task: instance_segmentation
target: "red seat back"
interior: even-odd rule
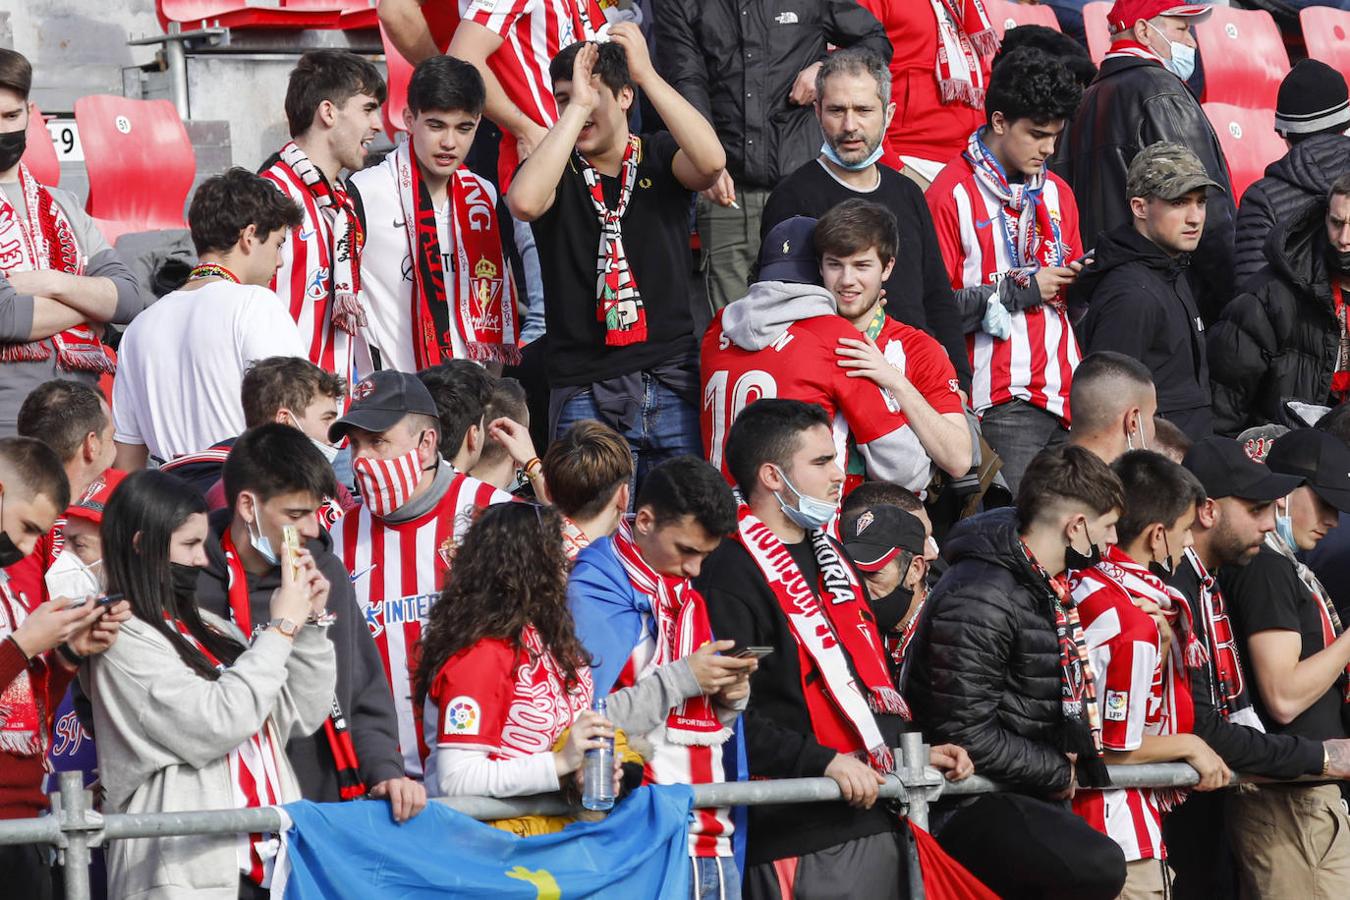
[[[1251,183],[1262,177],[1267,166],[1287,153],[1285,142],[1274,131],[1274,109],[1253,109],[1226,104],[1206,102],[1202,106],[1218,137],[1228,164],[1234,201],[1238,201]]]
[[[35,104],[30,107],[30,116],[27,131],[26,148],[21,160],[28,168],[33,177],[41,184],[54,187],[59,185],[60,177],[60,163],[44,117]]]
[[[1099,66],[1107,53],[1111,42],[1108,14],[1113,4],[1104,0],[1093,0],[1082,7],[1083,22],[1088,52],[1093,63]]]
[[[173,104],[166,100],[137,100],[107,95],[91,95],[76,100],[75,115],[81,137],[89,183],[89,195],[86,207],[91,216],[121,224],[124,231],[185,228],[184,205],[195,176],[195,154],[183,124]]]
[[[1315,6],[1302,9],[1299,16],[1308,56],[1326,63],[1350,78],[1350,12],[1328,7]]]
[[[397,135],[407,130],[404,124],[404,111],[406,107],[408,85],[414,68],[399,52],[390,40],[382,24],[380,30],[385,52],[387,75],[387,98],[384,108],[386,131],[391,140],[397,141]]]
[[[1195,33],[1205,73],[1205,102],[1225,103],[1259,109],[1274,109],[1280,83],[1290,69],[1288,55],[1278,27],[1269,13],[1262,10],[1242,10],[1224,6],[1214,6],[1209,17],[1195,26]]]
[[[162,27],[167,31],[169,22],[191,27],[203,22],[233,28],[329,29],[338,27],[343,0],[298,0],[297,5],[277,0],[181,0],[156,0],[156,11]]]
[[[1061,30],[1052,8],[1048,6],[1010,2],[1006,0],[986,0],[987,13],[997,33],[1001,39],[1008,29],[1022,25],[1036,24],[1048,27],[1057,31]]]

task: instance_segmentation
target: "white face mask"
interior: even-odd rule
[[[1142,414],[1139,419],[1138,437],[1139,442],[1136,448],[1133,438],[1135,431],[1127,432],[1127,451],[1138,449],[1143,450],[1148,450],[1142,427]]]
[[[308,435],[306,435],[311,442],[323,455],[329,464],[333,464],[340,451],[339,447],[330,444]],[[305,433],[300,424],[293,414],[288,413],[292,426],[303,433]]]
[[[1171,59],[1162,60],[1164,67],[1183,81],[1188,80],[1194,72],[1196,59],[1196,49],[1185,44],[1170,40],[1164,33],[1150,22],[1148,22],[1149,27],[1159,34],[1169,44]]]
[[[58,557],[45,575],[45,583],[50,597],[63,597],[80,604],[88,597],[101,595],[104,589],[101,559],[87,565],[81,561],[73,550],[67,547]]]
[[[789,519],[805,530],[810,531],[825,526],[836,513],[837,508],[835,504],[801,493],[780,468],[779,472],[789,490],[797,496],[797,504],[793,506],[785,502],[780,494],[774,494],[782,510]]]

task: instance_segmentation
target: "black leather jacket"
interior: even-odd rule
[[[1210,190],[1204,235],[1193,257],[1199,306],[1206,322],[1212,321],[1234,293],[1233,250],[1235,211],[1226,162],[1215,133],[1198,102],[1183,82],[1155,62],[1138,58],[1118,58],[1105,60],[1095,81],[1090,85],[1060,147],[1053,169],[1070,183],[1078,203],[1084,247],[1093,248],[1097,234],[1128,223],[1132,219],[1125,187],[1128,164],[1141,149],[1159,141],[1170,141],[1190,147],[1222,191]]]

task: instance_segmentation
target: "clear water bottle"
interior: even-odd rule
[[[611,809],[615,801],[614,778],[614,743],[612,738],[604,738],[601,747],[592,749],[586,751],[583,766],[583,783],[582,804],[587,810],[602,811]],[[607,705],[605,697],[596,697],[592,709],[602,717],[607,718]]]

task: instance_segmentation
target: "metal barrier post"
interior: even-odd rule
[[[89,793],[84,788],[82,772],[60,772],[60,814],[63,842],[65,897],[69,900],[90,900],[90,832],[101,830],[101,822],[98,817],[90,819]]]
[[[907,810],[907,818],[917,826],[927,831],[929,822],[928,811],[929,803],[926,770],[930,749],[919,732],[908,732],[901,735],[901,751]],[[912,834],[906,833],[903,837],[905,852],[909,900],[924,900],[926,895],[920,863]]]

